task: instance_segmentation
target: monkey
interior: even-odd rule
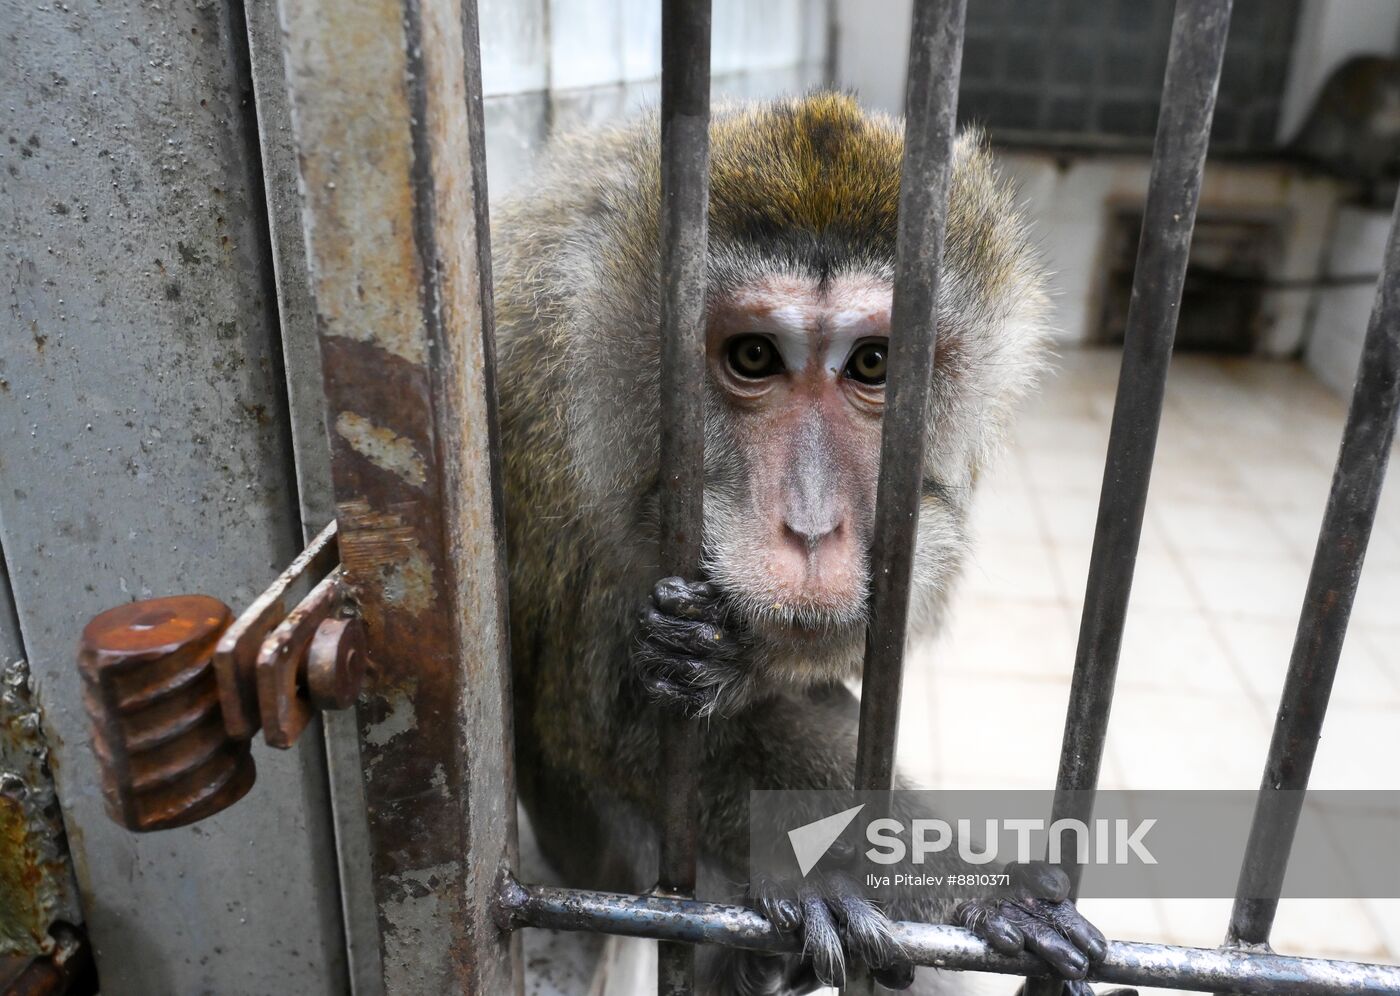
[[[858,702],[843,683],[861,670],[870,585],[869,553],[880,449],[903,139],[900,121],[866,111],[848,94],[819,91],[766,102],[717,106],[711,120],[705,352],[702,577],[659,578],[660,130],[656,114],[558,139],[523,190],[497,212],[494,229],[497,377],[504,486],[518,787],[545,856],[572,886],[638,892],[656,882],[660,730],[689,716],[704,722],[699,773],[702,896],[743,898],[803,942],[800,957],[702,949],[702,991],[759,996],[843,983],[848,959],[861,961],[888,987],[905,988],[915,969],[891,938],[889,917],[952,918],[1004,951],[1035,950],[1082,995],[1088,963],[1103,955],[1104,937],[1075,911],[1058,869],[1027,873],[1023,901],[991,900],[950,909],[886,910],[837,886],[816,894],[786,895],[746,879],[749,789],[850,789],[854,771]],[[936,631],[968,546],[967,525],[973,482],[995,453],[1016,406],[1042,373],[1049,331],[1045,270],[983,137],[972,131],[958,137],[953,155],[910,616],[914,638]]]

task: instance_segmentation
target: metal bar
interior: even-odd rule
[[[699,576],[702,555],[704,458],[703,407],[706,272],[708,228],[711,0],[666,0],[662,3],[661,150],[661,423],[660,440],[661,566],[663,573],[692,579]],[[662,817],[658,890],[669,895],[694,895],[697,859],[699,722],[677,718],[665,721],[662,731]],[[684,996],[694,990],[694,953],[689,946],[662,943],[658,954],[658,991],[665,996]]]
[[[1127,321],[1123,356],[1112,422],[1059,767],[1054,818],[1088,818],[1097,785],[1164,396],[1230,14],[1231,0],[1179,0],[1175,13],[1149,187]]]
[[[770,952],[800,952],[801,940],[774,927],[764,916],[746,907],[680,900],[523,885],[508,877],[502,880],[495,912],[499,923],[508,930],[528,926],[662,939],[688,944],[714,944]],[[1233,950],[1220,950],[1110,941],[1107,955],[1091,974],[1092,981],[1210,991],[1225,985],[1255,994],[1298,996],[1354,996],[1358,994],[1400,994],[1400,966],[1384,966]],[[916,922],[895,922],[892,935],[919,965],[951,970],[1033,975],[1045,971],[1043,963],[1029,953],[1010,958],[997,954],[971,932],[961,928]]]
[[[491,294],[475,7],[473,0],[422,3],[418,0],[281,0],[283,45],[304,204],[303,217],[323,371],[343,572],[355,589],[368,629],[373,666],[359,712],[384,991],[520,993],[519,948],[496,929],[488,910],[498,869],[514,860],[515,838],[503,552],[491,369]]]
[[[1125,339],[1063,738],[1052,819],[1089,819],[1098,782],[1163,403],[1233,0],[1179,0],[1175,12],[1146,202],[1125,332]],[[1062,990],[1058,981],[1030,981],[1026,996],[1054,996]],[[1072,865],[1067,869],[1077,895],[1079,869]]]
[[[1370,318],[1356,381],[1313,562],[1238,885],[1228,936],[1229,943],[1264,944],[1268,941],[1303,802],[1301,790],[1307,787],[1329,700],[1400,414],[1400,207],[1396,206],[1385,252],[1385,265]]]
[[[249,55],[261,157],[263,189],[274,274],[290,432],[304,541],[309,541],[335,514],[324,412],[324,391],[298,191],[296,157],[276,3],[245,3]],[[324,745],[328,800],[318,808],[329,809],[334,835],[350,988],[353,996],[383,996],[377,917],[371,885],[370,856],[357,723],[354,709],[322,712],[304,737],[314,744],[319,726]]]
[[[934,364],[939,270],[943,248],[966,0],[921,0],[915,5],[909,55],[905,144],[902,170],[887,387],[871,561],[870,619],[867,631],[855,776],[856,789],[889,789],[892,781],[911,581],[921,496],[927,415]]]

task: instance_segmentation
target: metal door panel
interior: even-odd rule
[[[316,733],[285,754],[257,747],[258,784],[240,805],[198,826],[137,837],[113,825],[103,812],[73,658],[78,632],[89,615],[129,599],[196,589],[242,606],[296,553],[300,540],[261,190],[258,185],[243,23],[226,5],[25,5],[3,0],[6,57],[0,67],[0,157],[5,309],[0,359],[0,524],[24,644],[56,757],[56,774],[104,994],[341,993],[345,987],[345,965],[322,743]]]

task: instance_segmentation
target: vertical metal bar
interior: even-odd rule
[[[1093,790],[1097,784],[1158,430],[1227,30],[1231,0],[1180,0],[1177,6],[1125,336],[1125,340],[1089,572],[1057,785],[1061,791]],[[1057,799],[1056,817],[1076,815],[1064,806]],[[1078,802],[1088,807],[1087,795],[1078,795]]]
[[[474,0],[281,0],[283,43],[304,204],[304,224],[322,361],[342,564],[365,612],[374,667],[359,711],[375,896],[386,992],[520,992],[519,948],[497,929],[489,913],[495,877],[515,856],[506,609],[495,406],[491,375],[491,288]]]
[[[1400,409],[1400,204],[1393,215],[1380,279],[1309,579],[1237,889],[1228,936],[1229,943],[1263,944],[1268,941],[1302,805],[1302,790],[1307,787],[1387,467]]]
[[[892,782],[912,570],[921,496],[927,416],[935,354],[937,299],[951,169],[966,0],[918,0],[914,9],[909,58],[905,144],[902,168],[888,378],[871,560],[872,585],[870,619],[867,631],[855,778],[856,789],[888,790]]]
[[[244,4],[269,235],[276,286],[277,311],[303,539],[310,542],[335,515],[324,407],[325,397],[297,185],[297,165],[276,5],[256,2]],[[377,916],[372,886],[371,861],[357,719],[353,709],[321,713],[305,736],[323,739],[330,817],[333,829],[350,991],[353,996],[384,996]]]
[[[857,789],[887,790],[892,787],[911,583],[921,497],[928,407],[935,359],[937,299],[951,172],[966,0],[915,0],[906,81],[906,120],[891,320],[890,356],[871,558],[870,618],[867,629],[854,784]],[[864,974],[852,978],[842,991],[850,996],[874,993],[874,982]]]
[[[703,405],[706,272],[708,224],[711,0],[662,0],[661,157],[661,439],[661,566],[663,574],[695,578],[699,575],[703,537]],[[662,731],[663,810],[658,890],[669,895],[693,896],[696,881],[699,727],[696,721],[667,719]],[[663,941],[659,946],[658,991],[665,996],[684,996],[694,990],[694,952],[692,946]]]
[[[1098,781],[1170,361],[1233,0],[1177,0],[1126,329],[1124,345],[1063,740],[1052,819],[1090,819]],[[1050,996],[1061,991],[1058,981],[1029,981],[1026,996]],[[1067,868],[1077,893],[1079,869]]]

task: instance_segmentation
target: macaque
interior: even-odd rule
[[[861,962],[887,987],[908,987],[915,970],[889,933],[890,918],[949,920],[969,926],[1002,951],[1034,950],[1065,978],[1080,979],[1104,950],[1104,938],[1065,901],[1067,884],[1054,868],[1030,873],[1024,902],[974,902],[950,909],[887,909],[835,887],[791,896],[746,884],[750,789],[850,789],[857,736],[857,701],[842,683],[860,673],[870,586],[869,555],[881,441],[903,136],[899,121],[865,112],[847,95],[820,93],[768,103],[720,107],[712,117],[706,347],[703,569],[699,578],[659,578],[659,128],[656,116],[558,141],[539,172],[495,220],[496,298],[519,788],[545,855],[572,886],[643,892],[656,881],[660,729],[703,716],[699,829],[702,898],[747,901],[803,941],[802,957],[702,949],[702,991],[748,995],[806,992],[818,983],[841,984],[848,962]],[[956,141],[938,316],[938,337],[912,592],[912,638],[934,633],[968,545],[967,522],[974,480],[994,454],[1014,408],[1042,371],[1048,328],[1044,270],[982,137],[972,132]]]

